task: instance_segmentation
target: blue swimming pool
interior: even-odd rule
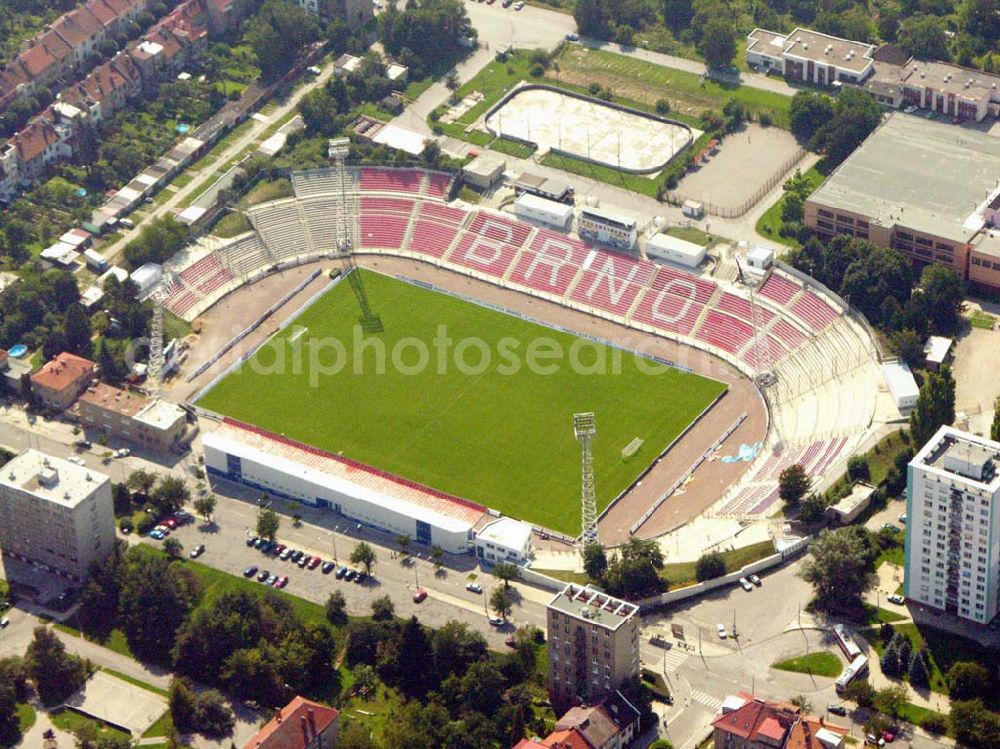
[[[24,355],[27,351],[27,346],[24,344],[17,344],[8,351],[9,355],[15,358],[19,358]]]

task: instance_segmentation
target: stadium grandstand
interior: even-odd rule
[[[331,168],[292,174],[294,196],[256,205],[246,212],[254,230],[228,240],[204,237],[166,267],[167,309],[190,321],[234,289],[281,268],[334,255],[338,251],[332,238],[338,231],[354,238],[355,254],[411,258],[707,351],[754,379],[766,368],[778,375],[768,394],[771,424],[769,438],[742,479],[727,490],[709,514],[749,519],[767,516],[777,510],[777,477],[783,467],[800,462],[816,480],[843,464],[870,426],[880,386],[877,349],[867,329],[844,310],[844,302],[807,278],[773,268],[756,291],[754,303],[743,286],[599,249],[568,236],[516,221],[506,214],[446,202],[453,188],[451,175],[414,168],[349,168],[346,185]],[[351,215],[349,227],[335,227],[338,215]],[[766,362],[757,363],[763,349],[770,352]]]

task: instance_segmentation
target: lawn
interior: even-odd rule
[[[831,652],[821,651],[773,663],[771,668],[787,671],[830,677],[837,677],[843,670],[843,665],[840,658]]]
[[[785,202],[784,193],[759,219],[756,226],[756,233],[773,241],[796,249],[800,244],[795,237],[786,237],[779,234],[783,223],[781,217]],[[810,188],[810,192],[815,191],[825,179],[825,175],[814,166],[805,172],[804,176],[808,181]]]
[[[36,723],[36,711],[30,704],[24,703],[18,703],[16,709],[19,730],[22,735],[28,731]]]
[[[631,174],[606,166],[591,163],[571,157],[550,152],[541,159],[542,164],[549,167],[610,184],[650,197],[657,197],[659,182],[653,179],[639,175]]]
[[[711,235],[695,227],[689,227],[678,226],[665,229],[664,233],[671,236],[700,245],[706,246],[710,249],[717,245],[725,240],[717,235]]]
[[[559,58],[558,81],[586,87],[593,83],[612,90],[617,101],[618,96],[645,104],[647,108],[654,106],[658,100],[665,99],[670,103],[671,112],[696,117],[709,110],[720,111],[729,99],[735,99],[756,115],[767,114],[777,126],[788,127],[791,98],[784,95],[745,86],[723,84],[696,74],[658,65],[642,60],[602,50],[589,49],[580,45],[567,45]],[[546,76],[553,77],[551,69]]]
[[[989,330],[992,330],[996,322],[996,318],[990,314],[977,310],[969,319],[971,325],[977,328]]]
[[[146,729],[141,738],[149,738],[162,737],[166,736],[173,725],[171,713],[169,709],[152,724]]]
[[[774,546],[772,541],[766,541],[722,553],[726,566],[726,573],[735,571],[746,565],[764,558],[774,553]],[[696,583],[695,562],[666,563],[659,575],[668,581],[671,589],[692,585]],[[583,572],[577,572],[562,570],[534,569],[539,573],[562,581],[583,584],[591,582]]]
[[[128,741],[132,738],[130,734],[101,721],[89,717],[77,712],[70,708],[66,708],[49,714],[53,725],[61,730],[77,734],[91,725],[98,738],[115,738]]]
[[[970,661],[979,662],[992,672],[1000,659],[1000,652],[983,648],[978,642],[939,629],[913,623],[894,624],[894,629],[908,638],[916,651],[926,646],[930,657],[931,691],[943,694],[948,693],[945,675],[954,663],[961,661]],[[863,636],[869,641],[880,657],[884,650],[885,644],[880,637],[877,627],[862,630]],[[1000,704],[1000,695],[994,690],[990,706],[995,711]]]
[[[498,137],[489,144],[489,149],[513,156],[517,158],[528,159],[537,149],[530,145],[518,142],[505,137]]]
[[[573,413],[595,411],[598,432],[594,445],[599,509],[604,507],[639,475],[653,459],[726,389],[722,383],[661,366],[651,375],[630,355],[458,299],[368,271],[361,271],[373,311],[380,315],[386,331],[377,340],[357,345],[357,304],[348,284],[339,284],[199,401],[201,406],[493,508],[571,534],[578,528],[580,454],[572,429]],[[622,461],[621,450],[635,438],[645,440],[636,461]],[[305,365],[283,367],[279,361],[288,355]],[[535,361],[541,348],[558,357]],[[606,363],[606,374],[598,374],[599,362]],[[266,390],[268,398],[254,397]]]

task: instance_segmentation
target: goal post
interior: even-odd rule
[[[640,449],[644,443],[643,439],[636,437],[627,444],[621,451],[621,457],[623,461],[626,461],[633,457]]]

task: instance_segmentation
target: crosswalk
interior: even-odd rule
[[[652,645],[644,645],[641,653],[643,664],[659,672],[664,669],[669,672],[675,672],[685,663],[689,656],[685,650],[677,646],[665,648]]]
[[[691,698],[692,700],[713,710],[718,711],[722,706],[723,702],[721,699],[714,697],[694,688],[691,693]]]

